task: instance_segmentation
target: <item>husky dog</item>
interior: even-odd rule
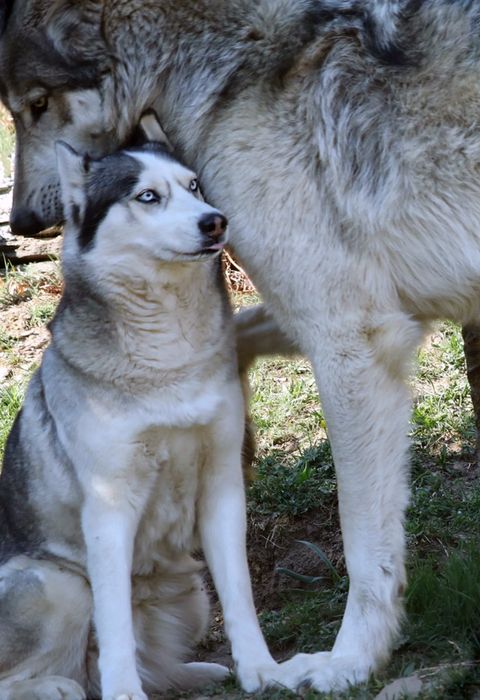
[[[232,325],[218,258],[226,240],[226,218],[199,197],[196,176],[156,142],[98,159],[83,158],[61,142],[57,154],[67,224],[64,243],[65,290],[52,326],[52,342],[30,384],[23,407],[9,436],[0,486],[0,697],[4,700],[72,700],[101,695],[108,700],[143,700],[146,692],[173,687],[186,688],[224,678],[229,670],[216,664],[183,663],[189,646],[205,632],[209,604],[198,573],[201,565],[190,556],[197,541],[201,544],[218,591],[240,683],[248,692],[274,680],[276,666],[267,649],[255,616],[245,552],[245,507],[240,454],[244,429],[243,400],[236,365]],[[143,129],[159,139],[152,115],[143,119]]]
[[[12,227],[27,234],[62,219],[53,143],[58,137],[94,154],[107,152],[123,141],[146,108],[154,107],[176,149],[201,174],[207,198],[225,211],[231,223],[231,246],[266,301],[266,312],[251,312],[242,327],[253,348],[260,337],[262,350],[283,339],[279,330],[312,361],[327,422],[338,478],[339,507],[350,586],[344,619],[332,650],[296,657],[282,665],[288,687],[307,678],[316,689],[329,690],[360,681],[387,660],[402,617],[402,594],[405,584],[403,520],[408,500],[408,427],[410,400],[406,382],[410,361],[431,319],[446,317],[473,324],[480,313],[480,63],[479,52],[480,0],[459,3],[448,0],[136,0],[108,2],[97,0],[16,0],[4,4],[4,30],[0,52],[1,95],[16,121],[18,144]]]

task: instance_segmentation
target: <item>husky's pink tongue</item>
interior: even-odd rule
[[[207,248],[204,249],[209,250],[213,250],[213,251],[217,250],[221,250],[225,247],[225,243],[221,242],[219,242],[212,245]]]

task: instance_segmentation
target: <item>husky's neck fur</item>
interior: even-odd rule
[[[220,266],[218,261],[198,261],[182,264],[167,264],[164,271],[156,270],[149,280],[145,270],[127,276],[114,269],[107,270],[100,279],[92,282],[92,271],[78,266],[73,269],[64,263],[65,291],[51,326],[53,340],[52,345],[68,364],[100,381],[105,377],[118,376],[118,384],[140,383],[164,385],[179,382],[184,371],[201,374],[207,366],[211,371],[212,362],[234,355],[226,325],[230,323],[220,270],[217,275],[211,265]],[[111,358],[115,358],[115,367],[111,366]]]

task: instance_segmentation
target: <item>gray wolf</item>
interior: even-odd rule
[[[312,361],[325,414],[337,472],[340,515],[350,586],[344,619],[332,650],[296,656],[280,667],[289,688],[307,679],[318,690],[338,689],[362,680],[387,660],[402,619],[402,595],[405,585],[403,522],[408,499],[408,427],[410,399],[406,381],[412,357],[432,319],[449,317],[467,325],[478,320],[480,279],[480,80],[479,43],[480,1],[433,0],[132,0],[128,2],[17,0],[5,5],[0,64],[0,91],[16,122],[18,145],[12,226],[27,234],[61,219],[53,141],[61,137],[77,148],[101,154],[124,142],[146,108],[154,108],[180,156],[200,173],[208,201],[223,209],[230,220],[231,247],[262,295],[266,309],[252,312],[240,324],[253,353],[279,343],[294,345]]]
[[[195,174],[166,151],[153,115],[146,116],[141,125],[151,141],[97,160],[81,156],[61,142],[57,146],[62,195],[66,219],[63,259],[65,290],[51,326],[52,340],[28,388],[25,402],[9,436],[0,483],[0,697],[4,700],[79,700],[87,696],[115,700],[146,700],[146,692],[191,687],[223,679],[229,670],[217,664],[184,663],[190,645],[205,632],[209,604],[192,551],[201,544],[223,606],[225,623],[240,684],[249,692],[274,679],[277,667],[267,649],[255,615],[245,551],[245,503],[241,459],[245,417],[242,393],[237,371],[233,327],[218,256],[226,241],[226,218],[200,197]]]

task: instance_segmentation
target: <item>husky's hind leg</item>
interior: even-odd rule
[[[84,578],[53,563],[18,555],[0,567],[0,700],[83,700],[86,696],[84,689],[87,683],[86,672],[86,650],[91,621],[91,597],[90,590]]]
[[[200,566],[189,557],[185,557],[182,563],[183,572],[177,574],[164,573],[147,577],[135,577],[133,588],[133,609],[135,632],[137,643],[137,664],[144,688],[149,692],[161,692],[172,687],[181,690],[197,688],[224,680],[229,674],[229,669],[218,664],[202,663],[182,663],[190,654],[192,646],[202,638],[207,628],[209,612],[209,602],[200,577],[196,572]]]

